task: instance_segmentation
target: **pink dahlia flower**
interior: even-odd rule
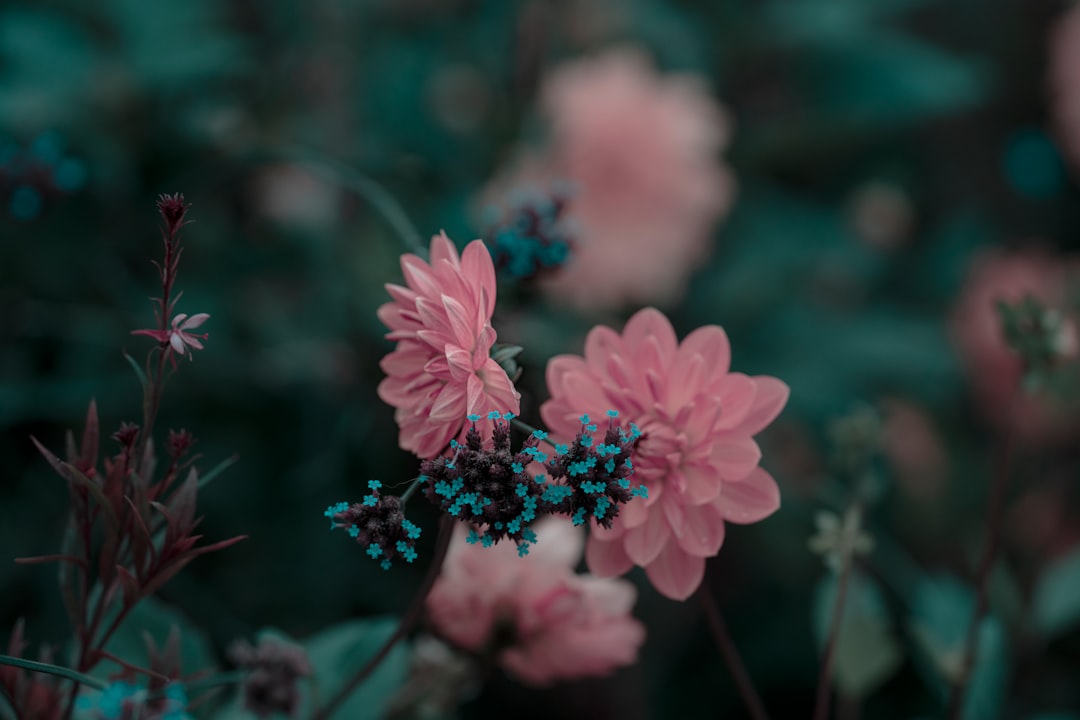
[[[731,206],[735,182],[719,157],[730,136],[727,116],[708,94],[702,78],[658,74],[644,55],[627,49],[568,64],[547,77],[542,90],[542,106],[551,123],[550,145],[543,156],[526,157],[508,177],[497,181],[496,195],[521,185],[546,185],[567,180],[574,190],[565,215],[577,225],[576,242],[567,265],[542,283],[550,298],[585,310],[677,301],[683,293],[688,275],[708,257],[715,225]]]
[[[477,414],[484,418],[477,425],[486,425],[488,411],[519,412],[519,395],[506,373],[488,354],[497,336],[490,323],[496,297],[494,267],[489,253],[481,240],[472,241],[460,256],[445,233],[432,238],[430,264],[414,254],[404,254],[400,260],[407,287],[387,283],[386,288],[394,300],[380,307],[377,314],[390,331],[386,337],[397,342],[396,349],[381,360],[380,367],[389,375],[378,386],[379,397],[396,408],[395,417],[400,429],[399,446],[425,459],[436,457],[454,437],[464,436],[466,415]],[[482,436],[491,429],[480,428]]]
[[[1061,16],[1050,36],[1049,79],[1049,89],[1057,134],[1074,166],[1080,168],[1080,5],[1075,5]]]
[[[977,257],[970,268],[966,284],[953,310],[951,321],[951,331],[976,397],[984,413],[1003,430],[1011,421],[1019,437],[1028,445],[1054,444],[1076,436],[1077,414],[1055,398],[1037,394],[1024,394],[1013,406],[1013,400],[1021,380],[1022,366],[1020,359],[1006,344],[1000,317],[995,305],[998,300],[1014,303],[1029,295],[1039,299],[1049,309],[1061,309],[1066,299],[1067,279],[1076,263],[1067,263],[1049,254],[1034,252],[1008,254],[1000,251],[989,251]],[[1058,344],[1062,358],[1077,355],[1077,327],[1067,318],[1062,325]]]
[[[637,593],[630,582],[575,574],[574,568],[582,556],[584,532],[566,519],[549,516],[535,525],[538,541],[527,556],[519,557],[512,544],[502,543],[488,548],[467,543],[464,526],[459,524],[440,576],[427,600],[428,613],[440,634],[461,647],[471,650],[493,650],[503,668],[526,684],[547,685],[557,680],[609,674],[616,667],[632,664],[645,637],[644,627],[630,615]],[[506,630],[512,641],[508,647],[491,646]]]
[[[603,576],[621,575],[635,565],[643,566],[654,586],[667,597],[684,600],[701,584],[706,558],[717,553],[724,539],[725,522],[750,523],[764,518],[780,507],[779,489],[770,475],[758,466],[761,452],[752,437],[775,419],[785,404],[790,390],[782,381],[766,376],[751,377],[729,371],[730,347],[724,330],[717,326],[700,327],[679,343],[670,322],[658,311],[649,307],[632,316],[621,335],[606,326],[597,326],[587,335],[584,357],[564,355],[554,357],[547,366],[547,383],[551,397],[540,410],[551,434],[561,440],[572,436],[580,427],[579,417],[583,412],[600,417],[610,408],[618,411],[620,421],[636,423],[644,435],[634,454],[635,477],[647,487],[649,497],[630,500],[608,531],[595,526],[585,555],[591,571]]]

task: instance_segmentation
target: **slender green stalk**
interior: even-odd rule
[[[538,431],[537,429],[515,417],[510,420],[511,424],[523,431],[531,434]],[[545,437],[542,441],[555,448],[555,443]]]
[[[39,662],[6,655],[0,655],[0,665],[7,665],[17,667],[35,672],[49,674],[70,680],[83,685],[102,691],[106,686],[102,681],[71,669],[53,664]]]
[[[358,170],[306,148],[296,147],[262,152],[259,159],[277,160],[305,165],[321,176],[355,193],[375,209],[409,249],[424,258],[428,256],[428,250],[423,241],[422,236],[413,224],[402,207],[382,185]]]
[[[400,497],[400,503],[403,508],[411,497],[423,483],[422,476],[418,476],[411,481],[411,483],[404,493]]]

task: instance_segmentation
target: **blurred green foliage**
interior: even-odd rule
[[[359,495],[370,477],[393,489],[416,474],[417,462],[397,448],[392,410],[377,400],[378,361],[390,346],[375,315],[405,247],[381,204],[333,170],[341,162],[395,197],[422,236],[444,229],[461,244],[480,231],[479,192],[521,141],[544,133],[534,107],[539,78],[560,61],[618,43],[642,45],[668,70],[700,72],[736,120],[728,159],[740,185],[734,210],[716,232],[715,250],[670,315],[682,335],[701,324],[722,323],[731,338],[736,371],[777,375],[793,388],[788,410],[762,438],[765,465],[781,482],[785,508],[759,527],[733,528],[713,566],[724,611],[774,717],[805,716],[813,698],[821,624],[832,582],[806,548],[815,509],[843,510],[826,488],[830,421],[858,402],[902,401],[933,417],[951,464],[929,497],[898,480],[887,484],[867,523],[879,545],[853,583],[835,682],[874,719],[933,716],[944,701],[940,654],[953,652],[973,601],[968,581],[936,579],[938,571],[969,579],[1000,436],[976,411],[949,337],[948,316],[974,255],[984,247],[1041,244],[1066,252],[1080,245],[1078,192],[1055,145],[1045,93],[1046,35],[1064,5],[1054,2],[887,0],[633,0],[319,0],[7,1],[0,9],[0,161],[50,132],[86,170],[85,183],[69,194],[38,178],[39,202],[12,213],[15,185],[0,183],[0,445],[6,468],[0,496],[0,629],[25,615],[35,642],[60,644],[66,633],[53,570],[6,559],[57,550],[66,493],[28,442],[31,433],[54,449],[96,396],[105,428],[139,417],[139,388],[122,351],[140,361],[148,346],[128,332],[151,324],[156,193],[183,191],[194,205],[179,280],[182,313],[209,312],[209,343],[167,388],[162,424],[193,429],[209,467],[236,452],[241,459],[199,497],[208,539],[248,533],[247,542],[194,564],[115,642],[136,643],[145,627],[161,642],[173,605],[183,610],[187,656],[225,666],[224,647],[269,625],[309,641],[321,693],[328,693],[393,624],[356,618],[400,613],[420,577],[418,568],[383,572],[326,529],[322,507]],[[461,716],[574,717],[738,717],[742,707],[692,606],[665,602],[634,573],[649,637],[640,664],[606,679],[532,691],[495,674]],[[1002,561],[1016,577],[1019,611],[986,619],[968,716],[1039,717],[1080,706],[1077,550],[1031,551],[1022,526],[1006,540]],[[578,318],[525,292],[496,311],[500,342],[521,345],[523,415],[536,421],[547,357],[580,350],[584,334],[597,321],[620,325],[626,314]],[[1013,501],[1030,489],[1063,487],[1066,517],[1077,520],[1077,449],[1017,450]],[[403,679],[408,652],[401,649],[352,703],[375,709]],[[892,199],[884,220],[864,219],[883,187]],[[434,513],[416,503],[416,521],[432,529]]]

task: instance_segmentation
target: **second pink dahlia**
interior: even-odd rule
[[[431,459],[444,450],[450,440],[463,435],[467,414],[486,416],[491,411],[519,413],[519,395],[503,368],[489,354],[497,335],[490,323],[496,298],[494,267],[489,252],[481,240],[472,241],[460,255],[445,233],[432,237],[429,263],[410,253],[400,258],[406,286],[386,284],[393,301],[380,307],[377,315],[390,330],[386,337],[397,342],[396,349],[381,360],[380,366],[388,375],[378,386],[379,397],[395,408],[395,417],[400,429],[398,445],[424,459]]]
[[[779,508],[779,489],[770,475],[758,466],[761,453],[752,437],[775,419],[787,401],[789,388],[777,378],[730,373],[730,347],[724,330],[717,326],[700,327],[679,343],[669,320],[660,312],[649,307],[632,316],[621,335],[605,325],[593,328],[586,340],[584,357],[562,355],[551,359],[546,372],[550,397],[540,412],[552,435],[565,440],[578,431],[582,412],[601,417],[609,408],[619,411],[619,421],[636,423],[644,434],[634,455],[635,477],[648,487],[648,498],[636,498],[625,506],[610,530],[594,527],[585,556],[591,570],[601,576],[621,575],[635,565],[643,566],[654,586],[667,597],[685,600],[702,581],[706,558],[718,553],[724,538],[725,522],[748,523],[764,518]]]

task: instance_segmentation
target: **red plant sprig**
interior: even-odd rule
[[[202,546],[195,506],[201,478],[194,464],[199,456],[190,454],[195,439],[187,430],[171,431],[165,446],[169,461],[159,469],[151,436],[165,382],[177,369],[176,354],[190,354],[189,346],[201,349],[205,335],[193,336],[185,330],[202,324],[208,315],[175,316],[170,330],[167,320],[180,296],[173,294],[181,250],[179,230],[186,224],[187,205],[180,194],[161,197],[157,206],[163,220],[164,262],[156,264],[162,286],[162,297],[153,299],[159,329],[134,331],[159,341],[148,355],[143,383],[143,426],[124,422],[111,437],[118,445],[117,452],[99,463],[100,431],[96,402],[90,401],[80,443],[69,430],[66,440],[66,461],[54,454],[35,438],[30,438],[55,471],[67,482],[69,493],[69,521],[59,554],[20,559],[24,563],[60,562],[60,587],[73,630],[75,671],[86,674],[105,658],[119,663],[126,672],[141,672],[152,679],[161,675],[154,669],[138,668],[104,650],[113,634],[137,604],[157,591],[196,557],[228,547],[245,537],[241,536]],[[13,699],[20,717],[30,717],[32,694],[21,669],[0,668],[0,684]],[[49,720],[71,716],[76,689],[73,684],[63,714],[34,716]],[[21,628],[17,627],[12,649],[22,650]]]

